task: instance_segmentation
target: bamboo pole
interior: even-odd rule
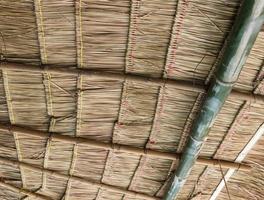
[[[47,175],[63,179],[79,182],[79,183],[83,183],[96,187],[108,190],[115,192],[132,196],[137,198],[149,200],[160,200],[160,198],[155,197],[133,191],[126,190],[118,187],[102,183],[98,183],[98,182],[81,177],[77,176],[72,176],[58,172],[58,171],[48,169],[43,167],[39,167],[39,166],[23,162],[11,160],[7,158],[0,157],[0,162],[1,162],[5,164],[11,165],[15,167],[21,167],[26,168],[33,171],[44,173],[48,174]],[[38,195],[30,192],[26,190],[22,190],[18,188],[12,188],[14,192],[14,190],[22,192],[27,195],[35,195],[40,196]],[[52,200],[50,199],[44,199],[47,200]]]
[[[73,68],[65,67],[54,67],[53,65],[49,65],[37,66],[25,64],[15,63],[7,62],[9,63],[0,63],[0,70],[16,70],[32,72],[43,73],[49,73],[69,75],[82,75],[95,78],[109,78],[121,81],[127,80],[145,83],[148,82],[155,85],[159,86],[166,85],[175,87],[183,90],[199,92],[205,93],[208,86],[199,84],[198,83],[194,84],[192,82],[180,80],[163,78],[156,78],[143,76],[139,75],[109,72],[94,70],[90,69],[71,67]],[[259,94],[246,93],[238,91],[232,90],[230,97],[241,100],[245,100],[253,102],[260,102],[264,103],[264,96]]]
[[[14,192],[24,195],[26,195],[35,199],[50,200],[54,200],[53,198],[40,194],[35,193],[28,190],[24,188],[19,188],[13,185],[7,183],[3,181],[0,181],[0,186],[1,186]],[[5,160],[7,160],[6,158]]]
[[[194,120],[192,128],[190,132],[190,136],[183,151],[181,159],[171,181],[169,188],[163,199],[166,200],[174,200],[177,196],[187,180],[196,161],[200,151],[216,118],[224,104],[230,94],[233,87],[236,82],[256,39],[258,34],[264,23],[264,0],[246,0],[242,2],[237,18],[234,23],[232,30],[229,34],[227,41],[217,64],[213,80],[209,89],[208,90],[200,112],[195,120]]]
[[[140,156],[147,156],[153,158],[158,158],[171,160],[175,160],[180,159],[180,154],[164,152],[153,150],[140,148],[117,144],[107,143],[100,142],[84,138],[68,136],[66,135],[52,134],[44,132],[16,126],[10,125],[6,125],[0,124],[0,130],[8,131],[11,133],[19,133],[32,136],[36,136],[41,138],[45,138],[50,137],[51,142],[53,140],[70,143],[71,144],[80,144],[85,145],[96,148],[118,152],[124,152],[134,154]],[[213,159],[207,158],[203,158],[199,157],[197,161],[198,165],[199,164],[215,167],[219,167],[219,163],[224,168],[238,169],[242,171],[250,171],[251,167],[248,165],[222,160]]]

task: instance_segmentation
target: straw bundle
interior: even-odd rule
[[[231,199],[236,199],[240,200],[245,199],[250,199],[259,200],[264,198],[263,187],[264,187],[264,183],[263,156],[264,150],[263,148],[264,142],[263,135],[262,137],[259,141],[255,146],[253,150],[251,150],[249,154],[246,158],[246,162],[250,162],[254,169],[250,172],[248,173],[244,173],[240,171],[239,171],[232,177],[228,183],[228,188],[229,194],[231,197]],[[223,190],[219,197],[221,198],[219,199],[228,199],[227,193],[226,190]]]
[[[72,65],[76,64],[76,47],[75,38],[76,40],[75,31],[75,15],[74,0],[55,0],[35,0],[34,3],[35,12],[38,31],[38,38],[40,49],[41,59],[42,63],[46,63],[64,65]]]
[[[0,28],[1,34],[0,36],[1,60],[15,61],[22,62],[39,63],[39,50],[37,37],[37,33],[36,22],[34,12],[33,1],[24,0],[20,1],[14,1],[11,3],[7,0],[2,0],[0,6],[1,10],[0,17],[0,21],[5,22],[0,24]]]
[[[241,90],[251,91],[255,89],[255,93],[261,93],[261,89],[257,87],[259,86],[263,78],[263,62],[264,56],[263,52],[264,44],[264,32],[260,32],[254,45],[252,49],[245,65],[241,73],[238,81],[234,88]]]
[[[6,132],[2,132],[1,130],[0,139],[0,147],[1,155],[10,159],[17,159],[17,154],[15,144],[15,142],[12,135],[11,135]],[[22,183],[21,180],[20,169],[17,167],[8,166],[1,163],[0,166],[0,173],[1,179],[5,180],[8,183],[21,187]],[[0,189],[0,198],[3,199],[17,199],[22,196],[14,192],[13,191]]]
[[[66,66],[132,73],[157,77],[166,77],[192,81],[197,80],[203,82],[209,77],[224,40],[230,29],[240,1],[236,0],[231,2],[210,0],[202,1],[169,0],[165,2],[160,0],[128,0],[106,1],[80,0],[76,2],[72,0],[55,1],[39,0],[31,1],[25,0],[18,2],[1,1],[0,6],[1,60],[32,63],[55,64],[53,67]],[[157,83],[107,77],[85,76],[80,73],[70,74],[27,72],[8,70],[3,70],[0,76],[0,120],[56,134],[84,137],[102,142],[108,142],[153,149],[166,152],[181,152],[189,132],[192,122],[199,110],[203,95],[202,89],[186,90],[163,82]],[[118,152],[93,148],[85,145],[52,140],[48,137],[42,138],[16,133],[11,136],[1,132],[0,137],[0,150],[2,156],[44,167],[57,172],[89,179],[100,183],[117,186],[124,190],[134,191],[162,198],[171,174],[177,165],[177,161],[165,159],[156,159],[124,152]],[[241,101],[233,97],[228,100],[211,131],[201,154],[210,157],[216,155],[218,147],[223,148],[217,158],[233,160],[256,128],[263,120],[262,104]],[[1,177],[12,179],[8,182],[55,199],[75,200],[92,199],[106,199],[141,200],[142,198],[105,189],[67,178],[52,177],[48,172],[35,172],[28,169],[1,165]],[[204,187],[206,199],[222,177],[219,169],[207,168],[207,175],[203,175],[206,170],[204,166],[196,165],[179,197],[183,199],[198,197]],[[262,79],[260,68],[262,60],[263,33],[261,33],[237,85],[240,90],[251,91],[259,86],[253,82],[259,83]],[[1,188],[0,199],[17,199],[20,195]],[[228,135],[235,130],[236,134],[228,140]],[[205,181],[210,181],[213,186],[207,186]]]
[[[235,118],[233,123],[220,146],[219,145],[217,156],[218,159],[225,157],[231,160],[234,160],[237,156],[241,150],[245,146],[252,136],[263,122],[264,116],[264,110],[262,109],[262,105],[260,105],[252,103],[246,103],[239,112],[241,112]]]
[[[226,1],[219,1],[209,0],[203,1],[199,0],[191,1],[182,0],[179,1],[177,11],[169,53],[167,59],[166,72],[169,77],[180,78],[186,80],[193,80],[204,81],[208,75],[214,63],[223,44],[225,38],[230,29],[239,5],[240,1],[238,0],[228,2]]]
[[[159,149],[164,151],[168,151],[175,152],[182,138],[187,136],[182,135],[185,127],[186,122],[188,118],[193,107],[196,106],[196,101],[199,93],[193,92],[189,92],[184,90],[180,90],[173,88],[165,86],[160,96],[159,101],[157,106],[156,115],[153,124],[148,144],[147,144],[149,148],[155,149]],[[190,114],[195,115],[195,111]]]
[[[78,63],[82,68],[83,66],[91,68],[111,70],[124,70],[124,60],[126,49],[128,30],[129,12],[130,2],[127,0],[111,1],[81,0],[76,2],[76,31],[78,54]]]
[[[241,106],[231,124],[225,135],[225,137],[221,139],[221,143],[216,142],[215,146],[219,147],[213,152],[214,158],[218,159],[227,158],[234,161],[241,151],[246,145],[258,128],[263,122],[264,116],[263,109],[260,109],[258,104],[247,102]],[[228,188],[230,188],[229,192],[232,194],[231,199],[246,199],[251,199],[252,197],[250,197],[244,193],[248,190],[250,193],[250,188],[254,190],[255,186],[254,185],[262,184],[263,174],[263,170],[259,166],[262,165],[262,160],[257,160],[261,158],[262,150],[261,144],[263,143],[263,137],[258,146],[257,144],[254,151],[253,149],[245,162],[253,163],[254,168],[251,172],[245,173],[238,171],[231,180],[227,184]],[[222,168],[221,164],[219,162],[219,168],[206,167],[197,180],[197,185],[195,186],[193,191],[190,195],[190,198],[200,194],[200,199],[208,199],[212,193],[218,185],[223,176],[226,172],[226,170]],[[214,140],[217,137],[210,134],[208,139],[202,151],[203,152],[208,149],[212,143],[210,140]],[[243,182],[247,185],[243,193],[243,194],[235,192],[230,190],[236,190],[239,188],[243,190]],[[223,199],[229,199],[227,193]],[[257,194],[255,196],[256,199],[260,199]],[[216,121],[215,126],[218,125]],[[218,130],[213,128],[212,130]],[[256,164],[259,164],[257,167]]]
[[[47,130],[47,123],[48,117],[47,119],[46,109],[45,94],[43,85],[42,80],[42,74],[27,73],[23,72],[5,71],[4,70],[3,75],[5,87],[5,92],[7,96],[7,101],[8,105],[9,115],[11,123],[22,124],[20,125],[26,124],[31,127],[36,129],[43,130]]]
[[[212,127],[207,139],[202,149],[200,154],[203,156],[208,156],[210,157],[214,155],[220,144],[223,140],[225,135],[228,133],[233,122],[239,114],[240,110],[242,107],[244,102],[233,98],[229,98],[222,109],[221,110],[213,126]]]
[[[3,82],[3,76],[1,71],[0,73],[0,119],[2,122],[7,121],[8,121],[8,112],[7,105],[5,97],[5,94]]]
[[[147,74],[151,76],[159,77],[163,75],[165,60],[170,37],[170,32],[174,19],[177,1],[173,0],[166,1],[156,0],[146,0],[142,1],[138,0],[132,0],[130,22],[126,62],[126,71],[134,73]]]

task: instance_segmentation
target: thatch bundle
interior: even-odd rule
[[[247,162],[251,163],[252,167],[253,165],[253,170],[249,173],[237,172],[231,179],[228,183],[228,187],[229,195],[230,195],[232,199],[254,199],[258,200],[264,198],[263,190],[264,184],[263,169],[263,151],[264,153],[263,145],[264,143],[263,136],[258,143],[249,154],[246,159]],[[226,190],[222,192],[221,198],[224,199],[228,199],[227,193]]]
[[[188,89],[180,88],[166,82],[154,85],[152,81],[118,80],[109,76],[96,77],[83,74],[65,74],[46,72],[26,72],[22,70],[1,70],[0,75],[0,122],[3,122],[61,135],[85,138],[107,143],[119,144],[171,153],[181,153],[205,94],[197,84],[208,82],[224,41],[231,27],[240,4],[240,0],[230,2],[213,0],[177,0],[130,0],[103,1],[85,0],[52,0],[24,0],[17,2],[2,0],[0,4],[0,29],[1,65],[11,62],[38,64],[54,64],[53,67],[70,70],[75,67],[105,71],[121,71],[142,76],[177,79],[191,82],[192,86]],[[22,133],[0,131],[0,156],[37,166],[49,170],[55,174],[60,172],[65,176],[56,176],[44,170],[35,171],[24,166],[14,166],[0,161],[0,181],[55,199],[75,200],[92,199],[120,199],[125,200],[158,199],[163,196],[172,173],[177,166],[177,160],[151,157],[112,150],[99,149],[85,145],[54,140],[49,137],[30,136]],[[231,96],[220,113],[200,154],[212,158],[233,161],[264,119],[263,102],[255,101],[253,96],[246,99]],[[208,199],[222,178],[221,169],[196,164],[178,199],[198,198]],[[236,86],[240,91],[262,94],[263,87],[263,32],[261,32]],[[230,182],[229,191],[236,199],[263,199],[263,192],[258,189],[263,182],[263,171],[254,167],[253,171],[247,175],[239,171]],[[6,189],[0,184],[0,199],[16,200],[22,197],[29,200],[37,198]],[[261,160],[255,160],[262,156],[261,146],[254,153],[255,157],[246,161],[263,165]],[[237,195],[236,189],[238,185],[244,192]],[[120,190],[112,190],[104,185],[118,187]],[[80,177],[84,182],[70,177]],[[220,198],[227,199],[223,192]]]
[[[221,50],[224,40],[231,27],[240,2],[236,0],[231,2],[210,0],[202,1],[198,0],[192,1],[183,0],[179,2],[173,32],[172,42],[170,48],[169,54],[167,58],[168,62],[166,70],[169,77],[191,80],[204,81],[207,77],[211,69],[215,62],[220,50]]]
[[[263,89],[263,83],[264,71],[263,64],[264,66],[263,59],[264,57],[262,49],[264,48],[264,41],[263,43],[264,37],[264,32],[260,32],[254,46],[253,47],[242,72],[241,71],[240,77],[236,85],[236,88],[243,90],[252,91],[253,89],[255,93],[264,94]]]
[[[1,35],[0,39],[1,43],[1,60],[15,61],[20,62],[29,62],[38,63],[40,54],[39,51],[37,32],[36,25],[36,19],[35,17],[33,1],[25,1],[27,0],[19,1],[14,1],[11,3],[7,0],[3,0],[1,3],[1,9],[0,18],[3,23],[0,24]]]

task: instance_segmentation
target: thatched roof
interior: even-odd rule
[[[161,199],[166,189],[171,175],[177,166],[178,158],[175,153],[181,153],[189,133],[193,121],[198,113],[218,57],[238,11],[241,1],[199,0],[108,0],[24,0],[18,1],[0,0],[0,54],[1,58],[0,85],[0,122],[8,128],[0,128],[0,199],[13,200],[24,199],[82,200],[86,199],[107,200],[126,200]],[[217,118],[202,149],[200,155],[212,161],[222,160],[234,162],[264,122],[264,70],[263,65],[264,53],[264,30],[259,35],[234,89]],[[236,170],[219,195],[217,199],[264,199],[264,161],[263,136],[242,161],[253,168],[248,173],[241,169]],[[199,161],[195,166],[177,199],[210,199],[228,169],[221,161],[215,165]],[[131,151],[119,149],[100,147],[103,143],[133,147]],[[154,154],[164,153],[164,157],[141,152],[142,148],[154,151]],[[82,137],[86,142],[70,142],[75,140],[68,137]],[[43,135],[27,134],[25,130],[34,130]],[[52,135],[61,135],[68,139],[55,139]],[[92,145],[86,141],[100,142],[99,146]],[[18,126],[24,127],[23,132],[12,128]],[[175,154],[175,159],[167,158],[168,153]],[[52,66],[48,69],[44,68],[44,64]]]

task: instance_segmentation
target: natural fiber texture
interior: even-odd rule
[[[1,33],[0,37],[1,45],[1,60],[15,61],[19,62],[23,62],[38,63],[39,59],[39,51],[37,35],[36,19],[35,18],[33,1],[26,0],[18,1],[14,1],[11,3],[7,0],[2,0],[1,5],[0,21],[5,22],[0,24],[0,29]]]
[[[8,121],[8,114],[7,103],[6,101],[4,88],[3,81],[3,75],[1,71],[0,76],[0,120],[3,121],[1,122]]]
[[[41,59],[42,63],[56,64],[63,65],[72,65],[76,63],[75,23],[75,15],[74,0],[58,0],[54,1],[38,0],[34,0],[34,6],[38,29],[38,38],[40,47]]]
[[[153,76],[159,77],[163,75],[164,68],[167,50],[171,33],[170,35],[170,30],[172,26],[175,15],[175,10],[177,5],[177,1],[175,0],[164,1],[160,0],[146,0],[142,1],[138,0],[132,0],[130,20],[129,34],[128,47],[126,61],[127,62],[126,69],[129,72],[135,73],[146,74]]]
[[[124,65],[128,31],[129,11],[130,5],[128,0],[110,1],[82,0],[76,1],[77,28],[78,54],[78,62],[80,66],[84,66],[90,68],[113,70],[124,70]]]
[[[189,81],[194,84],[208,82],[214,69],[217,58],[226,37],[230,31],[241,1],[194,0],[190,1],[184,0],[118,0],[114,1],[74,0],[25,0],[17,2],[2,0],[0,4],[0,46],[1,65],[8,61],[38,64],[53,64],[56,68],[64,66],[123,72],[162,78],[171,78]],[[149,82],[126,80],[118,80],[108,77],[95,78],[86,74],[64,75],[60,74],[3,70],[0,74],[0,122],[6,122],[52,133],[89,138],[102,142],[109,142],[167,152],[181,152],[188,137],[193,121],[199,112],[205,93],[177,88],[168,84],[159,85]],[[168,186],[169,180],[177,165],[177,161],[150,158],[123,152],[100,150],[81,144],[71,144],[46,138],[34,137],[18,133],[0,132],[0,156],[33,164],[70,175],[84,177],[90,180],[157,197],[162,197]],[[217,119],[201,152],[202,156],[211,157],[233,161],[264,119],[263,104],[259,103],[239,100],[233,97],[228,99]],[[45,173],[39,173],[1,163],[0,170],[0,179],[5,179],[9,183],[58,200],[82,200],[86,199],[105,200],[142,200],[142,198],[123,194],[100,188],[73,180],[54,177]],[[196,164],[180,194],[178,199],[208,199],[222,177],[220,169]],[[235,87],[242,91],[263,94],[263,32],[261,32]],[[242,172],[238,172],[231,181],[229,187],[234,199],[262,199],[263,171],[256,168],[246,177]],[[27,200],[36,199],[18,194],[0,187],[0,199],[17,200],[22,196]],[[247,160],[263,166],[261,146],[257,146]],[[235,191],[237,187],[244,189],[242,194]],[[227,199],[224,193],[220,198]]]
[[[225,138],[222,143],[219,147],[220,152],[221,153],[217,154],[217,158],[220,159],[224,157],[230,159],[230,160],[234,160],[253,135],[261,124],[263,123],[264,115],[264,110],[259,107],[261,105],[257,105],[253,103],[246,103],[242,108],[240,111],[240,114],[238,114],[236,119],[231,128],[230,132],[228,132]]]
[[[236,121],[237,117],[239,114],[244,102],[235,99],[229,98],[222,109],[217,118],[213,126],[212,127],[207,139],[202,149],[200,154],[203,156],[210,156],[210,157],[214,155],[220,144],[223,140],[225,135],[228,133],[233,122]]]
[[[1,132],[0,137],[0,149],[1,155],[2,157],[6,157],[10,159],[17,159],[17,153],[15,143],[13,136],[5,132]],[[0,170],[1,178],[8,181],[5,182],[18,186],[19,187],[23,186],[22,185],[20,171],[20,169],[15,167],[15,168],[9,165],[4,165],[0,164]],[[2,187],[0,190],[0,198],[5,200],[9,200],[9,199],[13,200],[18,199],[21,195],[18,194],[8,190],[3,189]]]
[[[264,32],[260,32],[248,58],[246,63],[240,75],[238,82],[235,87],[239,89],[240,90],[253,91],[256,87],[255,93],[263,93],[261,88],[257,88],[260,83],[263,79],[263,62],[264,56],[263,52],[264,44]]]
[[[178,5],[177,14],[175,22],[174,29],[171,46],[167,60],[166,71],[168,76],[171,77],[192,80],[204,81],[209,73],[223,44],[225,38],[230,29],[239,5],[239,1],[232,1],[232,2],[208,0],[204,1],[198,0],[193,1],[181,0]]]
[[[232,199],[244,200],[245,199],[254,199],[259,200],[264,198],[263,187],[264,187],[263,166],[263,145],[264,143],[263,136],[250,152],[246,159],[247,162],[251,163],[254,168],[250,173],[245,173],[238,171],[228,183],[228,189]],[[219,197],[219,199],[228,199],[226,192],[226,190],[223,190]]]
[[[235,160],[235,159],[251,138],[259,127],[263,122],[264,116],[263,109],[261,109],[255,104],[249,102],[245,102],[240,108],[229,128],[224,138],[221,139],[221,145],[218,143],[214,144],[214,146],[218,146],[217,150],[214,153],[214,158],[218,159],[227,158],[231,160]],[[261,184],[263,180],[263,170],[255,165],[257,164],[262,165],[262,160],[257,160],[261,158],[262,153],[262,149],[261,145],[256,145],[255,150],[253,149],[248,157],[250,158],[245,161],[254,164],[254,168],[250,173],[246,174],[240,171],[234,175],[234,185],[231,178],[230,182],[231,188],[237,190],[240,185],[243,186],[243,180],[245,184],[253,184],[246,187],[244,193],[246,190],[251,191],[251,189],[255,188],[254,184],[257,182]],[[222,178],[222,175],[220,166],[219,164],[219,169],[215,168],[207,167],[200,176],[197,182],[197,185],[191,196],[194,196],[200,194],[202,199],[208,199]],[[211,146],[213,146],[211,140],[218,137],[211,134],[204,147],[202,151],[203,152]],[[242,194],[232,191],[232,192],[228,192],[235,196],[230,199],[236,199]],[[253,196],[249,197],[247,193],[247,195],[241,195],[241,199],[251,199]],[[263,137],[259,142],[259,144],[262,144]],[[223,175],[227,171],[223,169]],[[256,193],[259,193],[256,190],[251,193]],[[225,199],[229,199],[226,193]],[[255,200],[256,199],[260,199],[257,194]],[[216,131],[218,130],[213,128],[214,130]],[[215,125],[218,123],[216,121]],[[227,186],[229,187],[229,183]],[[257,159],[253,160],[250,159]]]

